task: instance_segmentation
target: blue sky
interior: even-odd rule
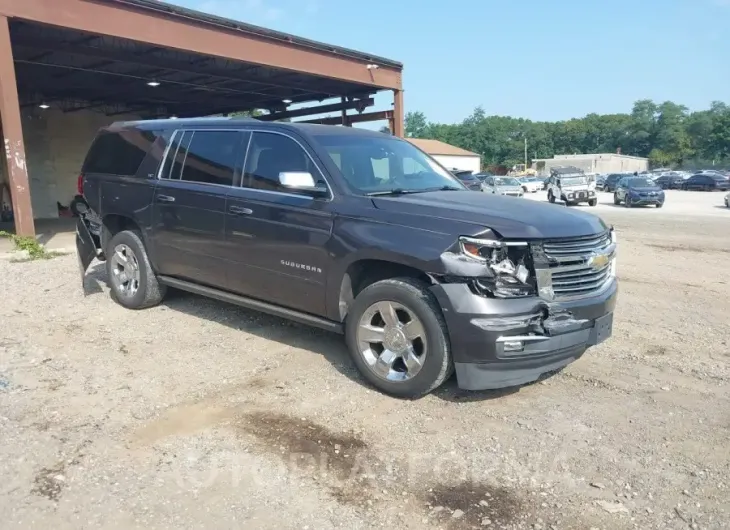
[[[682,103],[694,110],[708,107],[712,100],[730,101],[730,0],[453,0],[449,2],[406,0],[370,0],[363,2],[332,0],[173,0],[179,5],[394,59],[404,63],[405,111],[422,110],[430,121],[450,123],[461,121],[477,106],[482,106],[488,114],[508,115],[536,120],[560,120],[595,113],[629,112],[633,101],[644,98]],[[392,99],[388,96],[377,98],[378,106],[386,109]]]

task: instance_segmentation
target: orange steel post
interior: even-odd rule
[[[20,113],[15,71],[9,29],[8,18],[0,15],[0,115],[4,140],[4,147],[14,218],[16,233],[22,236],[35,236],[35,231],[33,217]]]
[[[404,126],[403,94],[401,90],[393,90],[394,98],[394,102],[392,126],[392,134],[401,138],[405,136]]]

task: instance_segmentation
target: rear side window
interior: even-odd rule
[[[136,175],[137,171],[148,152],[156,137],[154,132],[130,129],[121,131],[102,131],[96,137],[88,153],[82,169],[83,173],[97,173],[117,175]]]
[[[172,144],[167,159],[163,167],[162,178],[192,182],[231,186],[234,180],[239,161],[242,161],[243,153],[242,142],[244,135],[239,131],[178,131]]]

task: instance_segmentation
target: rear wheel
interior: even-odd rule
[[[108,277],[113,298],[121,305],[130,309],[141,309],[151,307],[160,303],[165,295],[166,287],[159,283],[151,265],[139,233],[135,231],[125,230],[114,235],[109,242],[105,253],[107,257],[106,266]]]
[[[442,384],[452,372],[452,365],[447,328],[440,307],[424,282],[410,278],[396,278],[377,282],[365,288],[357,297],[351,307],[346,322],[346,338],[349,351],[361,374],[374,386],[385,393],[401,398],[417,398],[429,393]]]
[[[555,197],[550,189],[548,192],[548,201],[551,203],[555,203]]]
[[[619,205],[620,204],[620,200],[617,194],[615,192],[614,195],[613,201],[615,205]]]

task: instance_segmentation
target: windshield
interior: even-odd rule
[[[520,186],[520,182],[517,179],[509,177],[498,177],[494,179],[494,181],[496,186]]]
[[[365,194],[390,191],[409,192],[425,191],[446,188],[464,190],[464,186],[446,170],[436,162],[408,142],[392,137],[380,137],[343,134],[317,135],[317,139],[324,148],[347,182],[355,189]],[[472,179],[472,175],[460,177]]]
[[[628,187],[654,187],[655,185],[653,182],[645,178],[633,178],[628,180]]]
[[[585,185],[586,181],[585,177],[561,177],[560,182],[561,186],[576,186]]]

